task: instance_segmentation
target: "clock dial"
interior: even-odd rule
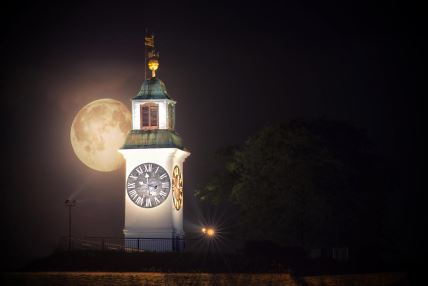
[[[172,184],[173,190],[173,200],[174,206],[178,211],[182,207],[183,199],[183,181],[181,172],[178,166],[175,166],[173,172]]]
[[[159,165],[152,163],[143,163],[132,170],[129,175],[127,181],[127,193],[129,197],[137,206],[145,208],[153,208],[164,202],[170,193],[170,178],[167,171]]]

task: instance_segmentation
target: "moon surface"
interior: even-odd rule
[[[77,157],[87,166],[97,171],[108,172],[119,169],[123,162],[123,158],[117,150],[124,144],[128,132],[131,128],[132,123],[131,114],[124,104],[119,101],[111,99],[100,99],[92,102],[83,107],[76,115],[72,123],[70,137],[72,147]]]

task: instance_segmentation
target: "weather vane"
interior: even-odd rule
[[[159,52],[155,49],[154,35],[150,33],[149,34],[146,28],[145,43],[145,77],[147,80],[147,69],[146,71],[147,66],[152,72],[152,78],[156,77],[156,71],[159,67]]]

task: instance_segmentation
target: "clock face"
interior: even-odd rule
[[[174,206],[178,211],[182,207],[183,199],[183,181],[181,172],[178,166],[175,166],[173,172],[172,184],[173,192],[173,200]]]
[[[166,170],[162,167],[153,163],[143,163],[132,170],[129,175],[127,181],[127,193],[129,197],[137,206],[145,208],[153,208],[164,202],[168,196],[170,191],[170,178]]]

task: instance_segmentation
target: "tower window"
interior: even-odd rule
[[[158,128],[158,105],[156,104],[144,104],[146,105],[141,105],[140,110],[140,115],[141,123],[140,121],[141,129],[154,129]]]

